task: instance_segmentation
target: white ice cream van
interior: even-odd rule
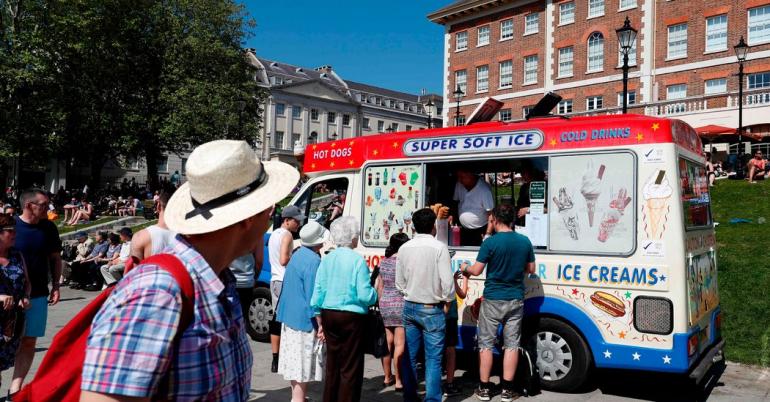
[[[463,126],[350,138],[310,145],[305,149],[304,171],[310,178],[290,203],[303,209],[308,217],[328,225],[335,207],[361,221],[360,252],[372,267],[379,264],[390,236],[398,231],[414,235],[411,217],[414,210],[439,203],[448,206],[457,223],[457,208],[453,199],[457,169],[471,170],[489,183],[496,201],[530,208],[517,229],[527,235],[535,246],[537,273],[526,280],[524,342],[536,356],[542,385],[545,389],[571,391],[583,383],[592,367],[642,370],[687,374],[698,380],[722,357],[721,314],[717,285],[716,246],[702,145],[693,128],[680,121],[633,115],[537,119],[515,123],[489,122]],[[478,308],[483,292],[483,275],[470,281],[468,298],[459,301],[460,350],[474,351]],[[463,261],[473,262],[479,249],[447,233],[455,271]]]

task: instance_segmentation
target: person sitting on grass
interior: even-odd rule
[[[83,223],[87,223],[91,218],[93,214],[93,205],[84,198],[80,207],[77,211],[75,211],[71,219],[67,224],[71,226],[78,224],[79,221],[86,221]]]
[[[73,218],[75,214],[78,210],[80,206],[80,202],[77,198],[73,197],[71,200],[71,202],[63,206],[64,212],[64,216],[60,224],[61,227],[66,224]]]
[[[754,158],[750,159],[747,165],[748,173],[748,179],[750,183],[754,183],[758,180],[763,180],[767,177],[768,171],[767,171],[769,166],[766,159],[764,159],[761,151],[755,151]]]

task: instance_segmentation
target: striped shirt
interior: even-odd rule
[[[81,389],[94,392],[136,397],[149,397],[153,399],[239,401],[247,400],[250,388],[252,357],[233,277],[228,269],[218,277],[200,254],[178,235],[164,251],[178,257],[189,270],[195,289],[194,320],[182,335],[178,348],[179,354],[175,356],[173,341],[181,315],[181,290],[171,274],[155,266],[141,265],[130,272],[118,284],[93,321],[83,368]]]

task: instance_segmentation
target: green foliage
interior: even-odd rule
[[[712,211],[715,221],[721,223],[717,226],[716,235],[718,250],[718,283],[723,313],[723,335],[727,341],[726,348],[726,359],[743,363],[770,366],[770,300],[767,296],[767,289],[770,289],[770,261],[766,258],[770,223],[758,224],[759,217],[770,219],[770,205],[767,201],[770,196],[770,182],[764,181],[754,185],[744,181],[718,180],[712,191]],[[729,220],[735,218],[750,219],[751,223],[730,224]]]
[[[0,136],[0,157],[14,155],[19,151],[44,157],[53,154],[70,162],[85,162],[91,166],[92,184],[98,183],[101,169],[108,160],[120,156],[147,157],[151,175],[155,174],[155,160],[164,152],[181,152],[204,142],[220,138],[243,139],[253,144],[261,121],[258,107],[264,96],[254,80],[254,71],[241,46],[254,24],[241,6],[230,0],[212,2],[204,0],[77,0],[59,1],[31,0],[0,0],[2,15],[0,27],[0,132],[11,134]]]

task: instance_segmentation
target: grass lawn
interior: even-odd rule
[[[726,349],[726,359],[743,363],[770,366],[770,262],[768,250],[770,246],[770,223],[758,224],[758,218],[770,219],[770,181],[753,184],[743,181],[719,180],[712,190],[712,211],[715,221],[720,223],[716,230],[718,249],[718,283],[723,313],[723,335],[727,342]],[[751,223],[729,224],[732,218],[750,219]]]
[[[149,226],[153,225],[157,223],[157,219],[154,219],[138,225],[130,227],[132,231],[132,233],[136,233],[141,230]]]
[[[97,221],[92,221],[87,224],[76,225],[72,226],[67,225],[59,227],[59,233],[62,234],[68,233],[70,232],[84,230],[93,226],[117,220],[119,217],[103,217],[96,220]],[[61,218],[55,220],[54,223],[58,226],[61,222]]]

